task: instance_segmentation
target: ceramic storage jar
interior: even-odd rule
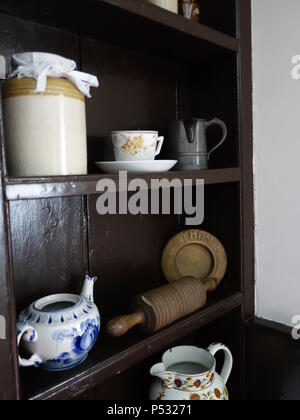
[[[148,0],[152,3],[156,5],[172,12],[178,14],[178,0]]]
[[[36,89],[37,81],[31,78],[13,78],[6,81],[3,87],[3,106],[8,166],[9,175],[22,177],[35,176],[76,175],[87,174],[87,147],[85,101],[85,97],[74,84],[65,79],[60,78],[48,77],[46,91],[39,94]]]

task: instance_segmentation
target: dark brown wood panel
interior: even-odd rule
[[[200,19],[203,24],[236,38],[236,26],[237,22],[236,15],[236,0],[209,0],[207,1],[201,1],[200,6]]]
[[[240,355],[240,340],[241,326],[239,321],[240,317],[240,311],[236,310],[231,313],[224,316],[224,318],[213,322],[208,326],[202,328],[187,336],[180,340],[176,337],[174,341],[167,346],[140,363],[131,368],[112,376],[104,385],[96,387],[95,392],[95,399],[100,400],[147,401],[149,398],[150,387],[154,379],[150,375],[150,368],[161,360],[162,354],[172,347],[186,345],[206,348],[215,341],[225,343],[230,349],[234,358],[234,367],[228,385],[231,400],[238,400],[241,398],[240,389],[241,364]],[[222,360],[222,354],[217,356],[218,360],[217,371],[220,372]]]
[[[115,215],[100,216],[96,210],[96,203],[97,197],[89,197],[89,230],[90,264],[91,273],[98,276],[100,280],[95,295],[104,317],[120,315],[129,311],[132,299],[135,295],[159,286],[163,284],[164,280],[161,268],[161,257],[163,248],[172,235],[178,232],[179,226],[179,216],[149,216]]]
[[[240,143],[240,155],[242,171],[242,234],[243,280],[243,287],[245,300],[243,311],[243,319],[247,320],[253,317],[255,313],[255,289],[254,285],[255,279],[255,273],[254,268],[255,262],[254,239],[255,224],[254,213],[254,197],[253,174],[253,135],[252,90],[252,73],[251,50],[252,43],[251,28],[251,0],[239,0],[239,13],[240,17],[239,24],[239,31],[241,43],[241,50],[239,56],[238,71],[241,76],[238,80],[239,84],[239,117],[240,125],[239,129]]]
[[[177,16],[152,5],[145,0],[88,0],[84,8],[73,4],[72,14],[67,2],[55,0],[44,5],[36,0],[30,0],[30,7],[21,0],[0,0],[0,54],[10,57],[15,51],[38,50],[52,52],[76,59],[84,70],[99,76],[101,87],[93,91],[93,98],[87,101],[90,173],[95,173],[94,160],[113,159],[108,132],[114,129],[155,129],[165,134],[169,123],[177,117],[220,117],[228,124],[229,138],[210,164],[219,170],[198,172],[210,184],[206,189],[206,218],[202,227],[215,234],[224,244],[229,256],[228,272],[221,287],[209,299],[204,309],[151,336],[145,336],[137,329],[117,341],[105,335],[104,326],[109,317],[128,311],[133,296],[164,283],[160,262],[162,249],[172,235],[184,228],[178,216],[99,216],[96,211],[95,186],[99,176],[23,180],[6,178],[5,163],[1,164],[0,199],[0,259],[3,268],[0,277],[0,314],[7,316],[8,341],[0,340],[0,367],[4,380],[0,380],[0,399],[19,398],[15,321],[16,313],[35,299],[50,293],[79,292],[86,269],[99,277],[95,295],[102,317],[102,336],[84,364],[72,371],[52,374],[35,369],[22,369],[20,374],[21,398],[48,399],[100,399],[113,393],[118,373],[135,365],[131,375],[124,374],[123,383],[138,379],[138,367],[147,366],[138,363],[200,328],[198,341],[188,337],[186,343],[196,343],[202,346],[216,340],[226,341],[232,346],[237,364],[230,386],[236,396],[244,386],[240,376],[247,343],[243,342],[243,334],[235,329],[234,321],[240,319],[240,307],[244,303],[243,316],[246,320],[254,314],[254,272],[253,236],[254,230],[252,168],[251,37],[251,13],[250,0],[228,0],[220,5],[218,0],[205,1],[201,9],[202,22],[231,35],[235,35],[235,13],[237,19],[239,40]],[[8,16],[7,12],[74,32],[73,34]],[[140,394],[135,386],[131,392],[123,392],[120,384],[116,395],[126,399]],[[202,329],[206,325],[223,316],[222,321]],[[101,383],[106,392],[92,388]],[[176,173],[181,179],[192,174]],[[12,258],[14,282],[10,271]],[[86,36],[79,41],[78,33]],[[236,308],[233,316],[225,317]],[[80,196],[89,194],[87,201]],[[241,290],[242,277],[244,295]]]
[[[37,299],[50,294],[65,292],[78,293],[86,272],[86,261],[84,207],[81,197],[74,197],[49,200],[16,201],[10,204],[10,217],[12,244],[12,253],[15,293],[18,312]]]
[[[246,387],[246,399],[250,401],[261,401],[300,400],[299,393],[299,382],[300,360],[299,354],[300,342],[293,340],[291,334],[292,330],[272,322],[259,321],[259,324],[251,322],[247,325],[245,339],[247,348],[245,369]]]
[[[50,274],[62,280],[63,274],[67,272],[67,268],[58,274],[56,270],[58,263],[48,259],[47,250],[43,250],[44,257],[39,260],[39,254],[42,238],[39,234],[44,229],[37,224],[42,221],[42,216],[34,219],[34,210],[40,209],[46,204],[38,204],[27,207],[19,204],[19,209],[15,213],[10,215],[11,227],[14,237],[5,237],[4,231],[1,232],[1,255],[7,259],[1,262],[2,272],[0,281],[1,285],[0,313],[5,313],[7,324],[7,342],[0,341],[2,378],[0,382],[0,399],[18,398],[18,374],[16,340],[16,321],[15,298],[11,288],[12,282],[9,277],[11,256],[9,243],[11,242],[14,249],[14,267],[17,303],[17,312],[25,305],[31,303],[33,299],[45,294],[50,290],[57,291],[60,287]],[[9,59],[14,53],[28,51],[42,51],[56,53],[78,60],[79,56],[79,42],[77,37],[66,32],[62,32],[36,24],[0,14],[0,54]],[[6,208],[9,212],[12,207],[5,206],[1,201],[1,220],[2,228],[6,227]],[[73,275],[78,268],[75,263],[74,273],[69,272],[68,276]],[[1,166],[4,173],[6,166],[4,161]],[[58,256],[53,257],[54,247],[52,253],[52,259],[59,260]],[[74,237],[74,233],[69,233],[70,237]],[[60,42],[63,35],[64,42]],[[84,270],[80,269],[81,275]]]
[[[226,274],[221,286],[228,290],[241,291],[241,266],[240,249],[241,245],[240,232],[240,211],[239,190],[240,186],[237,182],[222,187],[218,185],[214,186],[207,186],[205,194],[205,199],[206,207],[205,220],[202,228],[214,234],[222,243],[226,250],[228,258],[228,266]]]
[[[98,172],[94,165],[94,161],[109,160],[114,160],[110,136],[111,130],[132,130],[139,129],[165,131],[169,122],[176,118],[176,63],[162,59],[103,43],[83,38],[82,45],[82,59],[84,71],[97,75],[100,80],[101,87],[93,92],[93,98],[87,102],[87,118],[89,149],[89,166],[90,172]]]
[[[25,200],[43,198],[49,198],[69,196],[88,195],[97,195],[97,182],[108,178],[115,181],[117,191],[119,188],[119,175],[110,175],[99,173],[98,175],[78,176],[39,178],[14,178],[6,177],[5,182],[6,201],[12,201]],[[241,178],[241,172],[240,168],[230,168],[228,169],[210,170],[181,172],[177,171],[165,173],[149,174],[139,174],[138,177],[146,181],[149,189],[151,188],[151,183],[152,179],[166,179],[171,180],[175,178],[180,180],[191,179],[194,183],[199,179],[203,179],[206,185],[215,184],[223,184],[235,182],[240,182]],[[128,174],[128,181],[136,178],[136,174]]]
[[[202,225],[196,227],[212,234],[218,238],[225,248],[228,259],[228,265],[226,274],[219,287],[227,290],[236,291],[240,291],[242,281],[240,249],[241,244],[240,233],[240,201],[239,199],[240,183],[229,183],[225,185],[207,185],[205,188],[205,208],[204,221]],[[182,229],[189,228],[184,225],[185,217],[181,217]]]
[[[73,398],[76,401],[94,401],[95,399],[95,390],[96,389],[92,388],[90,390],[83,393],[78,396]]]
[[[231,350],[233,357],[233,369],[227,384],[230,400],[236,401],[242,399],[242,384],[244,375],[243,366],[243,353],[242,349],[243,331],[243,327],[240,321],[241,313],[240,307],[238,309],[213,322],[202,330],[197,331],[194,335],[194,341],[191,340],[189,344],[195,345],[206,349],[211,343],[218,342],[225,344]],[[216,354],[217,366],[217,372],[221,373],[221,368],[224,361],[224,356],[221,352]]]
[[[0,387],[0,400],[11,400],[19,398],[19,384],[17,358],[16,337],[15,304],[12,281],[11,262],[9,250],[10,240],[8,230],[7,206],[4,200],[3,191],[3,172],[4,168],[3,161],[3,136],[2,125],[1,102],[0,105],[0,141],[1,143],[0,152],[0,183],[0,264],[1,268],[0,273],[0,313],[1,321],[0,356],[0,370],[1,374]]]
[[[0,11],[53,26],[78,32],[97,39],[107,39],[119,44],[130,44],[143,50],[147,49],[164,54],[187,57],[212,56],[216,54],[222,54],[228,50],[238,51],[238,40],[232,37],[217,31],[212,28],[220,28],[235,36],[235,30],[234,0],[227,1],[224,8],[215,0],[210,7],[202,7],[203,23],[213,26],[211,27],[188,21],[182,17],[152,5],[146,0],[87,0],[84,8],[80,3],[72,2],[72,13],[70,13],[70,3],[66,1],[53,0],[43,8],[38,0],[30,0],[30,7],[26,7],[23,0],[0,0]]]
[[[61,31],[41,25],[32,22],[28,22],[21,19],[0,14],[0,54],[5,56],[8,60],[13,54],[30,51],[38,51],[59,54],[78,61],[80,56],[79,51],[79,40],[77,36],[67,32]]]
[[[204,64],[198,60],[191,65],[184,64],[180,66],[179,75],[179,117],[188,121],[192,118],[198,118],[210,120],[214,118],[218,118],[224,121],[228,129],[228,136],[224,144],[212,154],[209,164],[211,168],[226,168],[239,166],[238,129],[237,89],[236,80],[237,72],[236,67],[236,56],[212,60]],[[219,127],[213,127],[208,130],[207,134],[208,150],[211,150],[218,142],[221,138],[222,133]]]
[[[176,341],[208,325],[213,321],[230,313],[235,309],[241,307],[242,299],[242,293],[231,294],[221,291],[209,297],[206,307],[202,310],[179,321],[158,333],[149,336],[142,333],[138,330],[133,331],[120,339],[115,339],[107,336],[104,332],[84,364],[72,370],[55,374],[34,369],[23,369],[21,373],[21,382],[23,394],[23,398],[40,399],[68,399],[76,397],[87,391],[92,387],[104,383],[118,373],[123,371],[171,345]],[[201,329],[199,333],[201,338]]]

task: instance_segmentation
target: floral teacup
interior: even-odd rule
[[[159,137],[158,131],[116,131],[112,133],[112,140],[114,148],[115,160],[118,161],[148,161],[155,160],[155,157],[160,154],[162,147],[164,139],[163,137]]]

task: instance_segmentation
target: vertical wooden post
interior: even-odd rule
[[[0,106],[0,174],[0,268],[0,359],[0,373],[1,377],[0,386],[0,400],[14,400],[20,398],[19,385],[17,355],[16,332],[16,319],[12,277],[8,228],[7,204],[5,201],[4,176],[5,172],[4,155],[4,147],[2,125],[2,111]]]
[[[255,258],[254,245],[255,241],[254,236],[255,227],[254,216],[254,198],[253,175],[253,130],[252,87],[252,37],[251,0],[237,0],[238,28],[238,34],[240,41],[240,50],[238,58],[239,90],[239,119],[240,123],[239,127],[240,143],[240,162],[242,170],[242,180],[241,187],[242,203],[241,207],[242,215],[241,231],[243,240],[242,243],[242,274],[243,272],[242,286],[244,293],[243,316],[243,320],[248,320],[255,316],[255,276],[254,265]]]
[[[237,14],[237,33],[240,40],[240,51],[238,55],[238,72],[239,76],[238,81],[239,107],[240,165],[242,169],[241,196],[241,233],[242,241],[241,245],[242,267],[242,283],[243,295],[242,318],[245,322],[255,316],[255,253],[254,249],[255,243],[254,196],[253,169],[253,123],[252,78],[252,29],[251,0],[236,0]],[[246,354],[247,350],[246,345],[246,329],[244,325],[241,328],[240,344],[241,348],[241,399],[246,399]]]

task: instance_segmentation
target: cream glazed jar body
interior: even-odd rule
[[[178,14],[178,0],[148,0],[152,3],[156,5],[172,12]]]
[[[8,166],[8,172],[10,176],[23,177],[73,175],[87,175],[87,144],[85,98],[83,94],[70,82],[64,79],[47,77],[47,90],[41,94],[36,91],[36,80],[29,78],[14,78],[7,81],[3,87],[3,105],[4,125]]]

